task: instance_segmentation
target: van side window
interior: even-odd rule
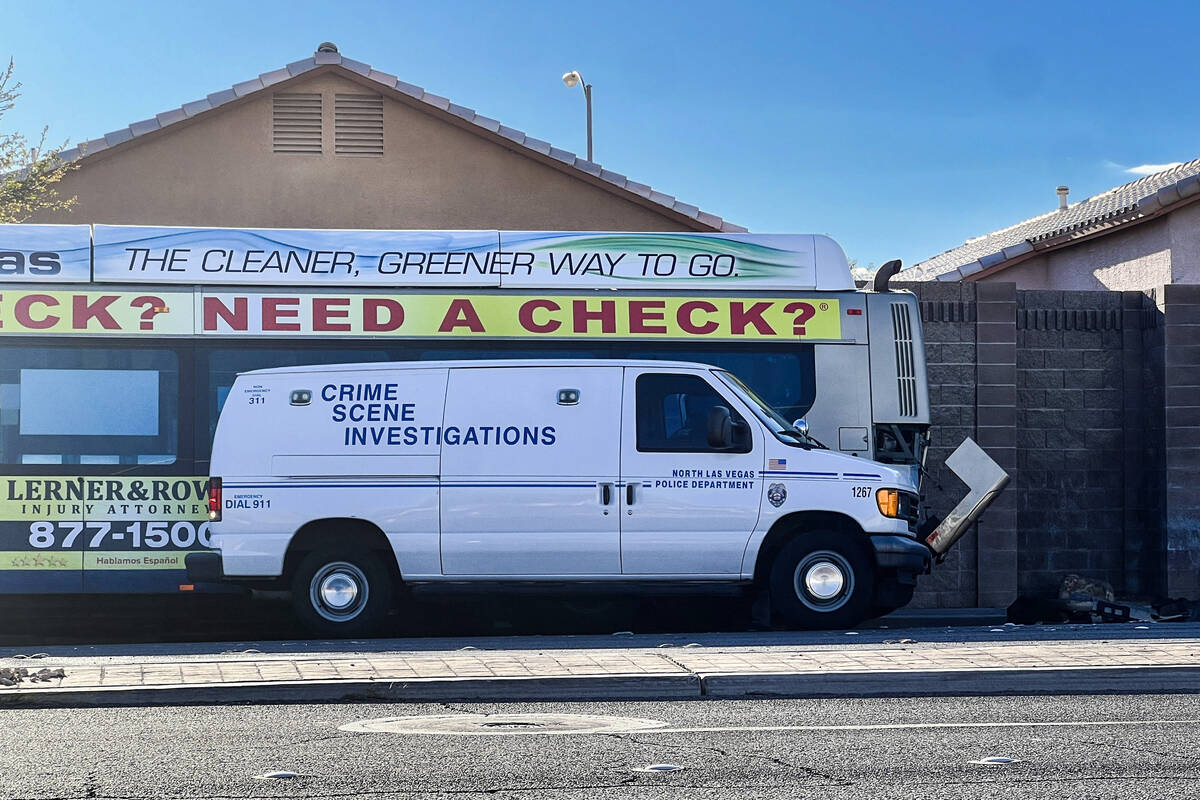
[[[637,449],[641,452],[708,452],[745,453],[751,450],[749,427],[742,416],[703,379],[695,375],[646,373],[638,376],[636,384],[636,429]],[[735,434],[735,446],[722,451],[708,445],[707,432],[709,412],[715,405],[731,409]]]

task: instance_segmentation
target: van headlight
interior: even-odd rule
[[[883,516],[896,519],[899,515],[900,495],[898,489],[883,488],[876,491],[876,499],[879,510]]]
[[[916,520],[918,516],[918,507],[919,501],[917,495],[894,488],[882,488],[876,491],[876,501],[880,514],[885,517],[902,519],[910,521]]]

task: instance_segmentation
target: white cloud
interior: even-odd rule
[[[1127,174],[1141,176],[1146,176],[1171,169],[1180,166],[1183,162],[1173,162],[1162,164],[1143,164],[1128,168],[1124,170]]]

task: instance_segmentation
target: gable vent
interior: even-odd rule
[[[322,98],[320,93],[275,93],[273,97],[272,117],[273,153],[314,154],[320,155],[322,151]]]
[[[900,416],[915,417],[917,412],[917,395],[916,372],[914,360],[914,345],[911,320],[908,306],[901,303],[892,303],[891,307],[895,348],[897,384]]]
[[[340,94],[335,94],[335,154],[345,156],[382,157],[384,153],[383,122],[383,98],[379,95]]]

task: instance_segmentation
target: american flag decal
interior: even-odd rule
[[[774,471],[781,470],[785,470],[787,466],[787,459],[771,458],[768,461],[768,470]]]

